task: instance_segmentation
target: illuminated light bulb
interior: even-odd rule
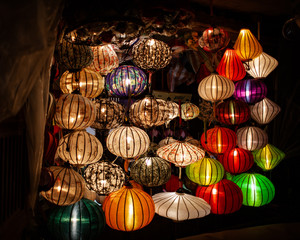
[[[151,159],[147,159],[146,161],[146,165],[149,166],[151,166],[152,162]]]
[[[217,194],[217,190],[215,189],[213,189],[212,192],[212,194],[215,194],[213,195]]]
[[[79,87],[82,87],[83,83],[81,81],[79,84]]]
[[[78,153],[77,157],[79,160],[83,157],[79,154]]]
[[[234,150],[234,156],[236,157],[238,154],[237,150]]]
[[[131,84],[131,80],[130,79],[126,79],[125,81],[125,85],[128,86],[132,85]]]
[[[126,139],[127,143],[129,144],[132,140],[133,139],[129,136],[127,136]]]
[[[105,185],[107,182],[107,180],[103,179],[105,180],[101,180],[99,181],[101,185]]]
[[[148,42],[149,46],[153,46],[155,44],[155,40],[153,39],[152,39]]]
[[[58,186],[57,189],[57,191],[61,191],[61,186]]]
[[[75,118],[71,117],[70,116],[70,121],[72,124],[75,120]]]
[[[101,108],[101,112],[104,113],[105,112],[105,108],[103,108],[105,107]]]

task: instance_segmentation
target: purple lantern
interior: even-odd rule
[[[253,104],[260,101],[266,97],[267,93],[267,87],[265,83],[260,80],[252,79],[247,79],[236,82],[235,87],[235,91],[233,95],[235,99],[240,100],[249,104]]]

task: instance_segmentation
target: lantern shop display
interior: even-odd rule
[[[243,205],[255,207],[259,207],[267,204],[271,202],[273,199],[275,195],[275,188],[271,181],[266,177],[260,174],[256,173],[243,173],[239,175],[238,175],[233,178],[233,182],[237,184],[241,189],[243,194]]]
[[[227,214],[232,213],[237,211],[241,208],[243,200],[243,195],[241,189],[233,182],[227,179],[223,179],[217,183],[206,187],[204,186],[198,186],[196,192],[196,196],[197,196],[205,200],[211,207],[211,212],[214,214]]]
[[[134,231],[142,228],[148,225],[152,220],[155,214],[155,208],[154,203],[150,195],[143,191],[137,188],[133,188],[132,186],[123,186],[121,189],[108,195],[105,200],[103,204],[103,209],[105,213],[107,225],[114,229],[122,231]]]
[[[198,107],[194,104],[190,102],[187,102],[181,105],[181,118],[184,120],[190,120],[196,118],[199,114],[200,111]]]
[[[238,129],[236,134],[237,136],[237,145],[241,148],[251,151],[257,150],[266,146],[268,142],[268,137],[267,133],[263,130],[257,127],[253,127],[249,126]]]
[[[224,174],[224,169],[222,165],[219,161],[212,158],[204,157],[204,158],[198,161],[187,166],[185,170],[186,172],[187,177],[192,181],[200,185],[205,186],[218,183],[223,178]]]
[[[158,146],[161,147],[162,147],[169,144],[178,141],[172,137],[167,137],[163,139],[159,142]]]
[[[42,191],[41,194],[45,199],[54,204],[62,206],[69,205],[73,204],[80,200],[83,196],[84,191],[85,187],[85,182],[82,176],[78,173],[72,169],[68,167],[52,166],[48,169],[53,172],[54,180],[54,185],[50,190],[46,191]]]
[[[224,48],[227,46],[230,40],[228,33],[222,28],[218,27],[210,27],[204,31],[202,35],[199,39],[198,43],[200,47],[209,52],[215,52]]]
[[[53,239],[63,239],[70,240],[81,239],[94,240],[98,239],[104,229],[105,225],[105,217],[102,208],[96,203],[87,199],[83,199],[78,202],[69,206],[59,207],[49,210],[51,211],[48,218],[47,224],[47,228],[50,234]]]
[[[92,125],[95,120],[96,115],[94,114],[96,113],[94,104],[89,99],[82,96],[78,94],[63,94],[59,99],[56,106],[56,110],[54,118],[57,125],[63,129],[76,130],[81,130],[86,128]]]
[[[266,171],[271,170],[277,166],[285,157],[285,153],[280,150],[271,144],[267,144],[264,148],[256,150],[252,152],[254,158],[254,162],[261,168]]]

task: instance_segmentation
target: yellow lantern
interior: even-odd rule
[[[199,115],[200,111],[198,107],[194,104],[189,102],[187,102],[181,105],[181,118],[185,120],[190,120],[195,118]]]

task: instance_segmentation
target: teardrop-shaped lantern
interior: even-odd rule
[[[235,86],[235,90],[233,95],[235,99],[240,100],[249,104],[257,103],[258,102],[265,98],[267,94],[267,88],[266,84],[262,81],[255,79],[247,79],[236,82]]]
[[[220,75],[225,77],[233,81],[237,81],[242,79],[245,77],[246,73],[244,66],[241,60],[235,51],[236,50],[231,49],[227,49],[224,54],[216,70]]]
[[[222,76],[213,73],[207,77],[202,80],[199,84],[198,88],[198,92],[199,96],[205,100],[213,102],[217,102],[218,101],[223,100],[232,96],[234,92],[235,88],[234,83],[230,80]]]
[[[237,39],[233,47],[238,55],[241,59],[243,61],[245,61],[253,59],[257,57],[261,54],[263,50],[262,47],[258,41],[249,29],[241,29]]]
[[[245,127],[238,129],[236,134],[237,136],[237,145],[241,148],[245,149],[249,151],[253,151],[262,148],[266,146],[268,142],[268,136],[266,132],[261,129],[257,127],[253,127],[247,126],[249,127]]]
[[[177,141],[177,140],[172,137],[168,137],[166,138],[161,140],[158,145],[159,147],[163,147],[164,146]]]
[[[268,144],[263,148],[252,152],[254,159],[255,163],[261,168],[266,171],[271,170],[277,166],[284,158],[285,157],[285,153],[280,150],[273,145],[272,144]]]
[[[209,52],[215,52],[224,48],[227,46],[230,40],[230,39],[227,32],[222,28],[218,27],[210,27],[204,31],[202,35],[199,39],[198,43],[200,47]]]
[[[277,115],[281,110],[281,108],[275,103],[269,99],[268,98],[264,98],[264,99],[259,102],[258,102],[253,106],[250,107],[251,113],[251,118],[255,120],[257,123],[262,124],[267,124],[271,122]]]
[[[199,115],[200,111],[198,107],[194,104],[190,102],[187,102],[181,105],[181,118],[185,120],[190,120],[195,118]]]

